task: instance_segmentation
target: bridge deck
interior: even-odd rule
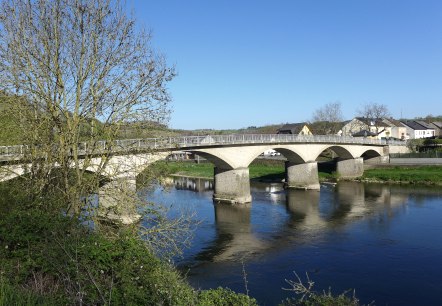
[[[112,142],[98,141],[93,143],[87,142],[82,142],[78,144],[78,151],[80,155],[96,153],[114,153],[138,150],[145,150],[149,149],[158,150],[165,150],[188,149],[200,147],[221,146],[248,144],[262,144],[291,143],[318,143],[341,144],[374,145],[372,146],[398,145],[405,146],[405,141],[382,140],[365,138],[358,138],[345,136],[325,135],[307,135],[275,134],[235,134],[233,135],[216,135],[194,136],[169,137],[159,138],[133,139],[116,140]],[[26,145],[16,145],[14,146],[0,146],[0,161],[16,160],[21,158],[30,148]]]

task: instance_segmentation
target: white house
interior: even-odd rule
[[[407,137],[411,139],[430,138],[435,136],[435,129],[425,122],[423,121],[413,121],[409,120],[411,121],[401,121],[401,122],[406,128]]]

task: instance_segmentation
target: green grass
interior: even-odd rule
[[[442,184],[442,166],[422,166],[420,167],[400,167],[388,168],[370,169],[365,171],[362,180],[385,181],[407,183],[414,183],[437,184]]]
[[[372,169],[366,170],[360,180],[407,183],[442,184],[442,166],[422,166],[420,167],[400,167]],[[195,177],[209,178],[213,178],[214,172],[214,168],[213,164],[207,163],[202,163],[198,164],[191,162],[162,162],[157,164],[165,169],[168,175],[179,175]],[[285,175],[285,171],[283,162],[267,161],[255,161],[249,167],[250,179],[277,182],[283,181]],[[320,171],[318,174],[320,181],[335,181],[338,176],[332,172],[331,173],[324,170],[324,172]]]
[[[157,163],[156,167],[165,167],[168,174],[207,178],[213,178],[214,172],[214,165],[210,163],[201,163],[199,164],[191,162],[168,162],[166,163]],[[251,179],[277,180],[280,181],[284,178],[284,164],[281,162],[279,163],[266,164],[262,163],[252,163],[249,168],[249,174]]]
[[[159,169],[161,168],[163,173],[167,173],[169,175],[179,175],[192,177],[213,178],[214,172],[214,165],[210,163],[202,163],[198,164],[193,162],[159,162],[154,166]],[[250,179],[263,181],[276,182],[281,182],[285,177],[285,169],[283,161],[267,160],[268,161],[255,160],[249,167],[249,173]],[[336,176],[334,173],[318,172],[319,180],[324,181],[335,180]]]

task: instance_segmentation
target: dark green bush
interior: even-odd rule
[[[220,288],[214,289],[206,290],[199,292],[198,297],[198,304],[196,305],[203,306],[250,306],[257,305],[256,300],[244,294],[239,294],[227,288],[218,287]]]

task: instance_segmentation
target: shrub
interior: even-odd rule
[[[217,289],[212,289],[208,290],[200,291],[198,295],[198,304],[196,305],[203,306],[249,306],[258,305],[255,299],[251,298],[244,294],[239,294],[227,288],[218,287]]]

